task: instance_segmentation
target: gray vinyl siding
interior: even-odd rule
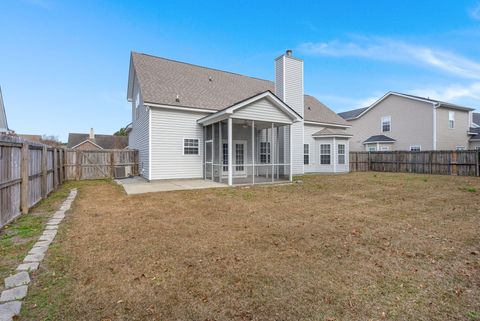
[[[151,146],[151,163],[152,169],[151,176],[151,180],[164,179],[203,178],[203,164],[204,160],[203,152],[204,148],[203,135],[203,127],[197,123],[197,120],[208,115],[204,113],[158,108],[151,108],[151,126],[152,130],[151,137],[152,141]],[[183,139],[199,139],[199,155],[183,155]]]
[[[268,100],[265,98],[260,100],[246,106],[238,110],[233,114],[232,118],[236,118],[254,120],[270,122],[287,123],[291,123],[291,119],[282,111]]]
[[[433,107],[431,103],[422,102],[407,98],[391,95],[382,101],[372,109],[356,120],[348,121],[351,126],[347,131],[354,136],[350,140],[350,151],[364,151],[365,149],[363,142],[373,135],[385,135],[396,140],[392,145],[392,150],[409,150],[411,145],[420,145],[423,150],[429,150],[433,149]],[[391,130],[388,132],[382,132],[381,125],[381,120],[383,116],[391,116]]]
[[[324,172],[328,173],[339,172],[349,172],[349,140],[344,138],[313,138],[312,135],[324,128],[322,126],[305,124],[305,144],[309,144],[310,151],[309,156],[310,160],[308,165],[305,165],[305,173],[317,173]],[[320,164],[320,144],[330,144],[331,155],[331,165],[324,165]],[[345,165],[338,165],[338,157],[337,153],[339,144],[345,144]]]
[[[469,137],[467,133],[469,129],[470,121],[470,116],[468,111],[463,111],[444,108],[441,107],[436,109],[437,131],[437,142],[436,144],[437,150],[455,150],[457,146],[462,146],[465,148],[469,148]],[[452,130],[448,126],[448,117],[449,111],[453,111],[455,114],[455,126]]]
[[[139,116],[137,120],[135,110],[136,104],[135,99],[136,99],[139,88],[137,79],[135,79],[133,91],[134,93],[132,101],[132,129],[128,136],[129,146],[130,148],[139,150],[139,171],[141,176],[149,180],[149,110],[143,104],[142,96],[140,92],[140,107]]]
[[[304,127],[305,134],[304,141],[305,144],[309,144],[309,164],[304,166],[305,168],[305,172],[308,173],[314,172],[318,172],[317,165],[319,161],[318,155],[319,153],[318,147],[315,139],[311,135],[325,128],[322,126],[305,124]],[[302,151],[302,157],[304,155]]]

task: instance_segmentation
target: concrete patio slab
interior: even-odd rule
[[[199,189],[216,188],[226,187],[228,185],[202,179],[189,179],[169,180],[153,181],[149,182],[141,177],[135,177],[131,178],[116,180],[116,183],[123,186],[127,195],[141,194],[145,193],[170,191],[187,190]]]

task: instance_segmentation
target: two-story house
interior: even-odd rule
[[[395,92],[389,92],[370,106],[345,112],[338,114],[352,126],[347,131],[354,136],[349,143],[351,151],[380,151],[403,150],[417,151],[426,150],[450,150],[473,149],[476,145],[475,139],[476,133],[473,127],[472,113],[474,109],[432,99]]]

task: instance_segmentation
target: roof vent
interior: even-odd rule
[[[293,51],[289,49],[287,50],[286,51],[286,56],[292,56]]]
[[[177,93],[175,100],[176,102],[180,102],[180,99],[178,94]]]
[[[212,82],[213,80],[213,79],[210,75],[209,77],[209,81]]]
[[[307,106],[308,110],[311,110],[311,107],[309,106]]]

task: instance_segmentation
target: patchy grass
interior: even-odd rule
[[[15,220],[0,229],[0,281],[14,272],[16,267],[20,264],[27,253],[43,232],[44,226],[50,217],[59,205],[68,195],[68,186],[62,186],[56,191],[50,194],[48,198],[38,203],[35,207],[31,209],[29,214],[20,216]],[[0,287],[3,287],[3,283]]]
[[[377,173],[355,173],[341,176],[304,176],[291,185],[264,187],[215,189],[158,193],[127,197],[118,187],[106,182],[82,182],[74,211],[67,219],[30,288],[21,320],[354,320],[477,320],[480,313],[480,199],[464,189],[466,185],[479,190],[479,178]]]

